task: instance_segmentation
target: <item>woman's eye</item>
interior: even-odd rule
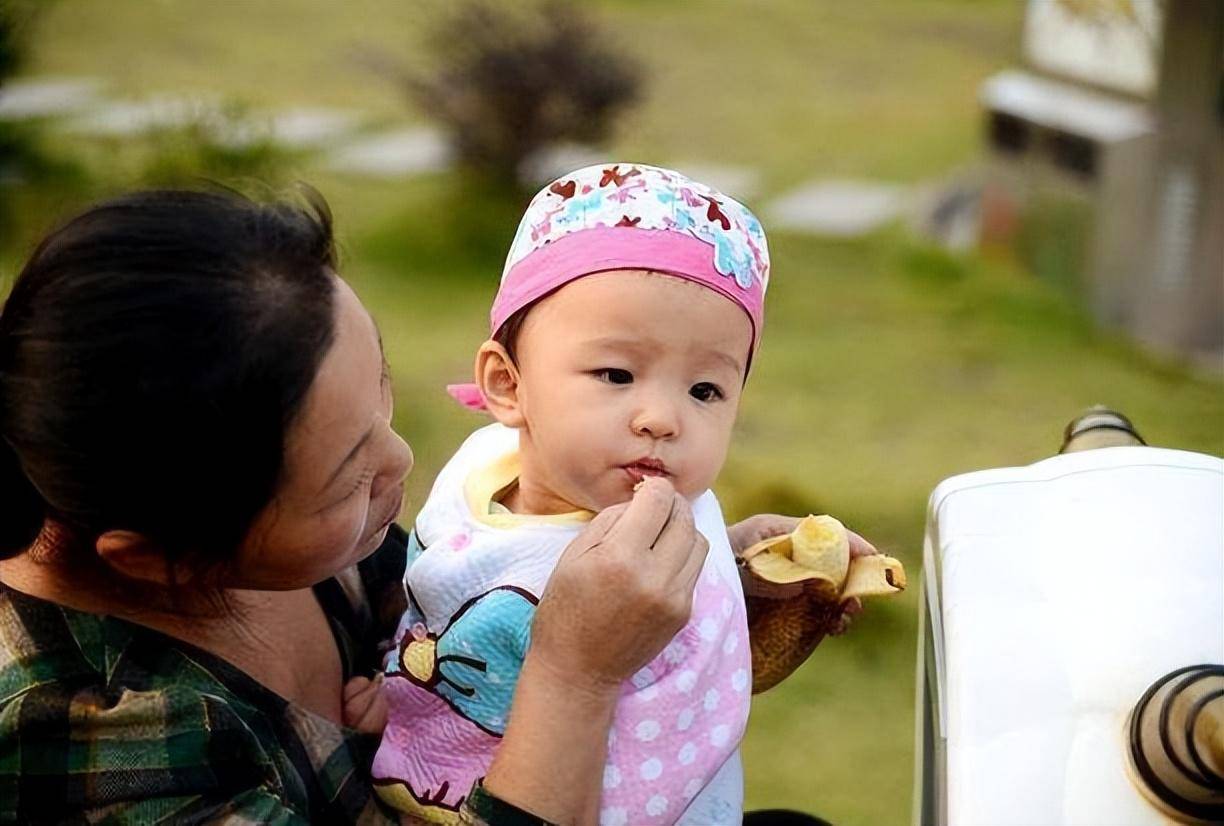
[[[693,398],[703,402],[707,402],[719,400],[723,398],[723,394],[719,387],[709,382],[702,382],[691,386],[689,393]]]
[[[595,371],[596,377],[611,384],[623,385],[632,383],[633,377],[629,371],[623,369],[613,368],[606,368]]]
[[[354,496],[373,481],[374,472],[372,470],[362,473],[351,490],[340,501],[342,502],[347,501]]]

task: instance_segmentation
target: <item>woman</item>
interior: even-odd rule
[[[400,609],[404,534],[395,524],[413,454],[391,428],[391,391],[376,327],[356,297],[337,275],[329,213],[316,195],[307,209],[259,205],[225,194],[148,191],[96,206],[51,235],[33,252],[0,315],[0,820],[50,821],[106,818],[111,821],[383,822],[389,818],[371,794],[367,776],[373,742],[341,724],[345,680],[375,671]],[[568,549],[542,600],[503,744],[488,775],[468,796],[463,816],[470,822],[577,822],[596,812],[608,728],[620,683],[656,654],[684,622],[706,547],[681,499],[666,485],[650,485],[629,504],[604,511]],[[614,617],[621,634],[604,634]]]

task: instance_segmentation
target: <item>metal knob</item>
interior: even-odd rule
[[[1103,447],[1146,445],[1144,441],[1129,419],[1125,415],[1100,405],[1087,409],[1068,424],[1064,432],[1064,440],[1059,453],[1067,453]]]
[[[1138,701],[1128,720],[1128,754],[1136,783],[1148,799],[1166,815],[1182,823],[1224,823],[1224,665],[1198,665],[1175,670],[1154,683]]]

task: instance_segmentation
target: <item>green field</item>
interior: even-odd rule
[[[1106,403],[1130,414],[1151,444],[1224,454],[1224,383],[1144,354],[1094,326],[1061,292],[1032,278],[1007,257],[948,255],[893,228],[857,241],[832,242],[773,232],[774,264],[766,330],[719,492],[731,518],[761,510],[831,512],[905,562],[917,584],[926,497],[939,480],[962,471],[1032,462],[1056,452],[1064,422],[1089,404]],[[793,0],[670,2],[606,0],[600,4],[618,41],[651,69],[646,101],[621,124],[608,154],[664,164],[684,161],[746,165],[760,169],[766,196],[816,176],[866,176],[914,183],[974,164],[979,152],[978,84],[1016,58],[1020,3],[874,0],[852,3]],[[357,108],[386,121],[419,119],[388,85],[357,65],[355,51],[378,48],[409,57],[437,3],[285,1],[197,3],[181,0],[59,0],[37,28],[29,73],[103,75],[116,93],[207,91],[258,106],[321,104]],[[403,182],[371,182],[322,173],[298,157],[281,174],[311,181],[330,199],[337,216],[347,275],[380,322],[397,389],[397,425],[417,452],[405,520],[461,437],[483,420],[452,405],[441,387],[467,377],[517,215],[454,175],[431,175]],[[899,599],[871,606],[846,637],[828,641],[795,677],[756,702],[745,748],[749,806],[803,808],[843,825],[907,823],[911,791],[917,588]],[[48,149],[81,159],[91,178],[67,192],[22,192],[19,228],[0,244],[0,275],[8,282],[35,230],[90,196],[140,181],[150,146],[105,145],[51,136]]]

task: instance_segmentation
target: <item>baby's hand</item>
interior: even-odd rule
[[[767,539],[792,533],[799,526],[800,518],[773,514],[759,514],[728,527],[728,536],[733,552],[738,559],[742,553],[757,543]],[[744,567],[743,583],[746,597],[774,600],[790,600],[814,588],[814,583],[772,583],[748,574]],[[857,599],[846,600],[828,633],[835,636],[843,633],[848,629],[853,617],[862,612],[862,602]],[[873,545],[854,532],[847,529],[851,558],[879,553]]]
[[[385,676],[380,672],[372,680],[361,676],[350,679],[345,685],[343,691],[343,724],[362,733],[369,734],[381,734],[386,726],[388,717],[388,707],[382,689]]]

